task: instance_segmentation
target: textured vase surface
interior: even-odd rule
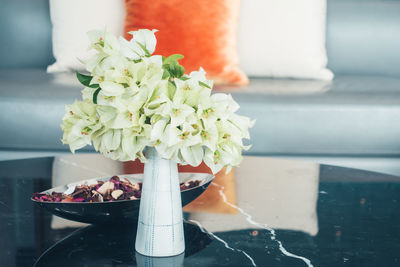
[[[136,252],[136,261],[137,267],[181,267],[183,266],[184,258],[184,253],[179,254],[179,255],[167,257],[152,257],[141,255],[142,254]]]
[[[143,185],[140,206],[137,233],[135,247],[137,252],[143,255],[157,257],[164,257],[178,255],[184,252],[185,248],[184,239],[182,209],[177,163],[166,159],[161,158],[155,149],[151,147],[146,149],[146,157],[149,161],[144,165]]]

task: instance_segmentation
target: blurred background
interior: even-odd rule
[[[251,129],[252,147],[246,154],[302,159],[371,170],[400,175],[400,0],[311,0],[307,1],[271,0],[168,1],[110,0],[0,0],[0,160],[71,153],[61,142],[62,134],[60,127],[65,105],[79,99],[81,87],[74,76],[74,71],[83,68],[77,59],[86,57],[88,42],[85,33],[92,29],[106,29],[118,35],[126,35],[127,31],[143,28],[159,29],[156,53],[168,54],[181,53],[185,55],[183,64],[188,71],[203,67],[216,83],[215,91],[230,91],[241,107],[240,113],[257,120],[255,127]],[[87,147],[80,153],[93,153],[93,147]]]

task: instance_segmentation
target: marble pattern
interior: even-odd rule
[[[399,230],[400,224],[400,177],[347,168],[261,157],[245,157],[243,164],[236,169],[235,180],[237,198],[233,201],[228,198],[224,186],[218,182],[211,183],[215,197],[237,212],[228,214],[213,213],[204,209],[198,211],[194,210],[184,214],[185,240],[186,247],[183,263],[185,267],[194,266],[354,266],[373,267],[378,266],[397,267],[400,259],[397,252],[400,248]],[[33,192],[50,188],[52,184],[54,158],[17,160],[0,162],[0,211],[1,219],[0,259],[4,266],[18,266],[32,266],[41,254],[54,245],[56,249],[51,249],[51,264],[38,266],[72,266],[82,264],[90,265],[94,259],[105,267],[117,263],[135,265],[133,242],[137,225],[129,225],[126,232],[118,227],[87,227],[77,231],[73,240],[66,236],[77,228],[67,220],[55,230],[50,227],[51,215],[34,207],[28,197]],[[87,178],[89,174],[106,176],[121,168],[121,162],[109,162],[116,167],[107,169],[104,164],[96,166],[98,155],[84,156],[75,155],[58,162],[64,169],[56,171],[64,173],[71,170],[70,182]],[[297,211],[296,216],[287,216]],[[148,263],[157,263],[150,259]]]
[[[163,220],[155,222],[159,231],[154,229],[154,222],[148,212],[154,210],[155,200],[154,196],[148,198],[141,209],[147,212],[139,218],[138,233],[136,244],[142,247],[136,249],[142,254],[150,256],[168,256],[180,254],[184,248],[184,244],[172,245],[165,245],[166,240],[170,237],[168,233],[173,233],[175,227],[182,236],[181,241],[184,233],[180,231],[183,218],[175,218],[176,224],[170,222],[171,218],[162,212],[170,209],[166,205],[170,193],[169,189],[170,181],[160,180],[161,174],[168,173],[176,167],[169,161],[158,158],[156,152],[152,151],[150,163],[147,164],[149,184],[145,185],[143,189],[151,193],[155,190],[158,195],[166,193],[165,197],[158,197],[158,204],[162,204],[161,212]],[[250,205],[243,203],[256,211],[255,216],[246,211],[238,205],[228,202],[224,192],[224,187],[212,181],[211,186],[217,187],[220,199],[227,205],[238,211],[238,215],[209,214],[205,213],[199,214],[195,212],[190,215],[188,221],[196,224],[202,231],[223,244],[225,248],[245,256],[252,266],[258,266],[256,262],[246,251],[236,248],[220,237],[212,231],[206,230],[210,228],[216,231],[231,228],[231,230],[249,227],[264,229],[270,233],[270,240],[276,242],[282,254],[289,257],[301,260],[309,267],[313,266],[310,260],[305,257],[289,252],[277,237],[275,230],[265,222],[255,221],[252,217],[260,217],[260,207],[254,209],[253,204],[258,201],[251,201],[251,194],[246,194],[247,202],[254,203]],[[248,184],[259,183],[257,172],[257,167],[261,165],[268,168],[274,179],[279,178],[283,180],[281,184],[285,185],[285,180],[291,177],[282,166],[290,162],[292,166],[289,172],[296,171],[297,177],[303,179],[302,184],[306,181],[305,188],[314,188],[308,192],[311,196],[300,197],[297,191],[297,200],[303,203],[301,210],[315,210],[317,190],[318,178],[318,165],[314,164],[273,159],[267,161],[263,158],[255,157],[246,157],[241,167],[237,171],[239,175],[247,174],[249,180],[245,183],[239,183],[242,192]],[[87,175],[91,170],[93,174],[110,175],[115,170],[122,171],[118,163],[103,158],[103,167],[94,169],[93,164],[76,163],[70,155],[65,157],[57,157],[55,162],[57,169],[63,173],[65,169],[59,164],[65,164],[67,168],[71,166],[78,167],[78,173],[82,172]],[[293,229],[299,229],[314,235],[318,232],[315,220],[306,218],[306,222],[299,225],[306,225],[306,228],[293,224],[292,219],[281,213],[282,209],[278,206],[271,211],[271,206],[266,212],[276,216],[264,217],[266,221],[274,217],[281,219],[271,221],[278,226]],[[274,182],[273,191],[280,191],[277,196],[294,194],[294,192],[283,193],[289,188],[285,186],[277,187],[278,183]],[[155,232],[163,236],[164,240],[159,241],[151,240]],[[148,240],[162,245],[156,247],[159,251],[155,253],[154,247],[150,246]],[[241,218],[245,219],[250,226],[244,226]],[[84,161],[90,162],[90,157],[83,156]],[[76,222],[66,223],[67,225],[76,226]],[[56,217],[52,220],[57,222],[61,219]],[[218,219],[222,228],[218,229]],[[174,253],[170,248],[178,248]],[[309,202],[311,206],[303,205]],[[179,212],[173,215],[179,217]],[[169,251],[161,250],[166,247]],[[161,169],[156,171],[156,166]],[[281,174],[279,170],[285,170]],[[306,180],[311,181],[308,185]],[[301,221],[298,217],[296,222]],[[80,176],[76,174],[71,177]],[[166,228],[172,226],[171,230]],[[290,207],[288,213],[291,214]],[[271,180],[269,184],[273,185]],[[310,214],[310,218],[314,216]]]

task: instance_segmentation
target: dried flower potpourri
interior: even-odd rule
[[[44,202],[103,202],[119,200],[131,200],[140,199],[142,187],[142,183],[133,183],[126,179],[121,179],[117,176],[113,176],[108,182],[99,181],[95,184],[90,185],[86,184],[76,186],[71,194],[67,194],[59,192],[52,192],[51,194],[41,193],[34,193],[32,197],[33,200]],[[180,187],[181,191],[187,190],[199,186],[202,182],[199,180],[190,180],[181,184]]]
[[[242,150],[250,147],[243,144],[243,139],[250,139],[248,130],[255,123],[247,117],[237,115],[238,105],[229,94],[210,94],[214,83],[207,79],[203,68],[187,75],[184,69],[178,62],[184,56],[176,54],[165,57],[153,55],[156,45],[155,31],[142,29],[131,33],[133,37],[129,42],[122,37],[118,38],[105,31],[89,31],[88,36],[91,43],[90,48],[96,52],[92,57],[83,62],[90,75],[77,74],[78,79],[85,87],[82,91],[82,100],[66,106],[66,112],[61,127],[64,132],[62,142],[70,146],[72,152],[92,143],[95,149],[113,160],[130,161],[138,158],[143,162],[147,161],[143,152],[146,146],[154,146],[162,158],[171,159],[183,165],[188,164],[196,167],[203,161],[215,173],[225,166],[229,169],[242,161]]]

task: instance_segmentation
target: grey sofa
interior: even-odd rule
[[[333,82],[283,79],[251,78],[250,86],[231,92],[241,106],[241,113],[257,119],[256,126],[251,130],[253,147],[247,154],[298,158],[334,164],[364,168],[396,174],[400,174],[400,0],[328,0],[327,45],[329,64],[336,76]],[[7,159],[64,153],[68,153],[68,147],[62,145],[60,140],[62,135],[59,125],[64,112],[64,105],[80,97],[81,88],[70,74],[49,75],[45,71],[46,66],[54,61],[51,50],[51,27],[47,0],[1,0],[0,19],[0,125],[0,159]],[[92,148],[86,148],[85,152],[93,152]]]

